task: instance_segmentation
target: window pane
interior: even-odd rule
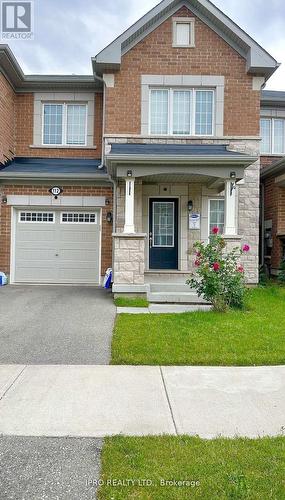
[[[76,104],[72,105],[67,105],[67,144],[84,145],[86,142],[86,105],[81,105]]]
[[[174,202],[153,202],[153,246],[156,247],[160,246],[165,247],[174,247]]]
[[[186,134],[190,135],[190,126],[191,104],[191,91],[174,91],[173,94],[173,134],[179,134],[181,135]]]
[[[60,104],[44,104],[44,119],[43,142],[45,144],[52,144],[58,145],[62,144],[62,124],[63,106]]]
[[[285,120],[281,119],[280,120],[276,119],[274,121],[274,150],[273,152],[278,154],[282,153],[283,154],[284,153],[284,149],[285,127],[284,129]]]
[[[151,93],[151,134],[157,134],[162,135],[168,133],[168,90],[152,90]]]
[[[196,91],[195,96],[196,94],[196,113],[195,111],[196,118],[195,133],[198,135],[212,135],[213,131],[213,91]]]
[[[269,119],[261,119],[260,123],[261,135],[262,138],[261,143],[261,153],[270,153],[271,151],[271,120]]]
[[[185,46],[189,46],[190,44],[190,23],[177,23],[176,26],[176,44],[178,45]]]
[[[209,213],[210,218],[209,223],[210,229],[210,233],[211,235],[213,227],[217,227],[219,228],[219,232],[221,235],[224,231],[224,200],[220,199],[222,200],[210,200],[210,215]]]

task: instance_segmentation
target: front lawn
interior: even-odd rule
[[[114,300],[115,305],[118,307],[139,307],[139,308],[143,307],[147,308],[149,304],[147,300],[147,299],[140,297],[116,297]]]
[[[239,366],[256,365],[274,365],[285,364],[285,288],[275,287],[253,289],[249,292],[248,307],[245,311],[231,311],[225,314],[213,312],[201,312],[177,314],[166,314],[134,315],[122,314],[117,317],[112,344],[112,364],[165,365],[222,365],[226,366],[235,365]]]
[[[285,438],[239,439],[225,439],[205,440],[195,437],[178,436],[148,437],[120,437],[105,438],[102,456],[102,466],[101,479],[105,484],[99,489],[98,500],[129,500],[133,499],[148,500],[182,500],[192,498],[225,500],[232,499],[264,500],[285,498]]]

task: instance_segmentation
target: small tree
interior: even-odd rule
[[[196,257],[195,261],[196,273],[193,273],[187,283],[196,290],[199,295],[212,304],[214,309],[221,312],[225,312],[229,307],[236,308],[243,308],[244,304],[246,291],[245,282],[244,268],[239,262],[240,256],[251,249],[248,245],[244,245],[242,249],[236,247],[229,252],[226,252],[226,243],[223,237],[219,234],[219,227],[214,227],[208,244],[200,242],[196,242],[194,246]]]

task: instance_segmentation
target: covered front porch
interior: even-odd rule
[[[198,240],[206,241],[213,226],[218,226],[230,245],[240,245],[238,205],[239,205],[239,183],[243,181],[245,167],[256,161],[256,157],[228,150],[225,146],[215,145],[210,146],[135,144],[113,144],[108,157],[108,167],[116,181],[116,199],[115,230],[113,234],[113,292],[118,293],[146,293],[150,296],[159,290],[153,285],[161,284],[161,289],[171,295],[178,290],[182,293],[189,290],[185,285],[185,280],[193,268],[193,243]]]

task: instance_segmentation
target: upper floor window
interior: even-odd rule
[[[87,104],[47,103],[43,103],[43,145],[86,145],[87,123]]]
[[[262,137],[261,144],[261,154],[285,154],[285,119],[279,118],[262,118],[260,122],[261,136]]]
[[[194,18],[181,17],[173,18],[173,47],[195,47],[195,33],[194,28],[195,26],[195,22]]]
[[[187,89],[183,90],[170,88],[171,89],[150,89],[150,134],[157,135],[203,135],[210,136],[214,134],[214,90],[196,89]]]

